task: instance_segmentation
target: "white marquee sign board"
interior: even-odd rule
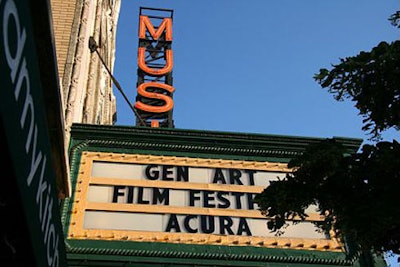
[[[262,162],[206,159],[165,156],[88,152],[83,152],[75,191],[73,211],[71,217],[69,232],[69,238],[146,241],[200,244],[246,245],[257,246],[281,246],[303,248],[338,250],[340,246],[337,240],[327,238],[325,234],[317,232],[311,221],[322,220],[317,212],[310,212],[307,221],[291,225],[285,229],[284,235],[277,237],[266,228],[267,219],[262,215],[253,199],[259,193],[273,180],[284,177],[287,170],[287,164]]]

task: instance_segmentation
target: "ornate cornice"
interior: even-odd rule
[[[189,262],[195,260],[213,261],[232,262],[236,262],[245,261],[249,263],[262,262],[275,263],[302,264],[342,266],[352,266],[355,262],[355,258],[347,259],[343,253],[314,251],[292,250],[290,252],[284,248],[249,248],[245,250],[235,247],[226,247],[224,248],[216,246],[211,247],[202,245],[187,245],[191,248],[187,252],[181,245],[179,250],[178,245],[174,247],[175,244],[159,244],[138,242],[133,242],[134,247],[139,246],[142,248],[117,248],[109,242],[108,247],[98,246],[90,246],[90,243],[96,241],[67,241],[67,250],[69,253],[98,256],[113,255],[121,258],[118,260],[123,261],[130,257],[144,257],[172,259]],[[172,245],[173,249],[166,248]],[[151,246],[151,249],[146,248]]]
[[[145,150],[154,152],[159,151],[168,154],[176,154],[177,151],[188,155],[199,154],[210,156],[216,155],[223,158],[261,160],[278,161],[287,162],[292,158],[302,153],[309,144],[320,142],[326,138],[273,135],[209,131],[161,128],[118,126],[90,125],[84,124],[74,124],[72,128],[73,141],[73,145],[83,142],[89,147],[94,147],[107,150],[107,147],[113,147],[124,151],[129,150]],[[361,139],[334,137],[337,141],[342,143],[350,154],[357,151],[362,141]]]

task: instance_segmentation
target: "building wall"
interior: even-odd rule
[[[57,63],[59,75],[61,78],[63,77],[68,51],[74,16],[77,0],[51,0],[53,22],[55,42],[57,57]]]
[[[120,0],[51,0],[53,22],[58,72],[62,94],[63,109],[66,137],[66,141],[68,145],[70,128],[73,123],[103,124],[108,125],[114,124],[116,116],[116,102],[112,87],[112,81],[105,67],[98,58],[100,54],[108,68],[112,73],[115,57],[115,46],[116,32],[120,6]],[[92,35],[96,41],[98,48],[99,55],[95,53],[91,53],[88,44]]]

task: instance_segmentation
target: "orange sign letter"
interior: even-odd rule
[[[173,54],[171,49],[169,49],[165,51],[166,55],[166,63],[164,67],[160,69],[156,69],[148,67],[145,61],[145,51],[146,53],[145,47],[139,47],[138,50],[138,62],[139,68],[146,72],[148,74],[154,76],[161,76],[167,74],[172,71],[173,65]]]
[[[161,88],[171,93],[173,93],[175,89],[171,86],[167,84],[163,84],[155,82],[146,82],[148,83],[143,83],[138,86],[137,90],[138,94],[142,95],[144,97],[163,100],[165,104],[161,106],[156,106],[144,104],[143,102],[137,101],[135,104],[135,108],[145,111],[150,112],[157,113],[161,113],[169,111],[173,108],[174,103],[171,97],[168,96],[163,94],[152,92],[145,91],[147,87],[152,87]]]
[[[139,38],[144,39],[146,39],[146,28],[150,34],[153,38],[154,40],[158,40],[164,30],[165,30],[166,33],[165,38],[166,41],[172,41],[172,19],[170,18],[164,18],[162,22],[158,28],[156,32],[153,25],[148,16],[140,16],[139,27]]]

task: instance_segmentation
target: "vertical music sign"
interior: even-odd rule
[[[172,113],[174,104],[173,97],[174,88],[172,84],[173,55],[172,46],[172,32],[173,10],[165,9],[146,8],[140,7],[139,23],[138,70],[137,93],[135,105],[137,112],[141,119],[137,118],[135,124],[143,126],[174,128]]]

